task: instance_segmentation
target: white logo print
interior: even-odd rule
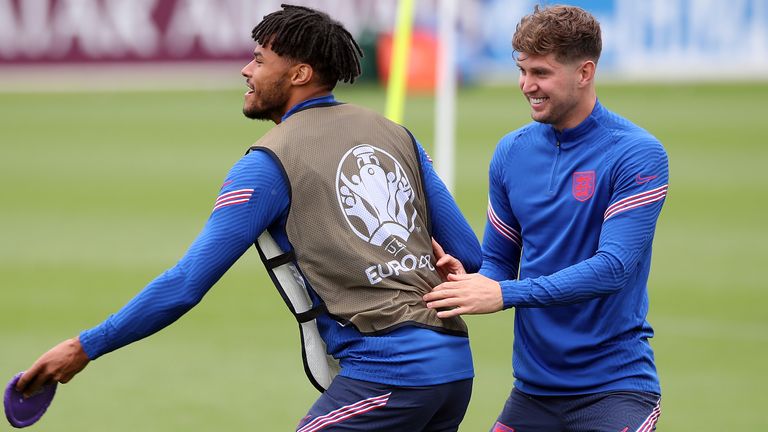
[[[414,193],[411,184],[402,167],[395,158],[385,151],[367,144],[361,144],[351,149],[342,157],[337,170],[336,181],[337,195],[341,209],[349,225],[358,237],[373,245],[381,246],[392,234],[406,242],[415,227],[416,210],[413,205]]]

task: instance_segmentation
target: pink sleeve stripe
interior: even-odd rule
[[[221,200],[229,198],[235,195],[240,195],[247,194],[249,195],[253,193],[254,189],[239,189],[241,190],[236,190],[232,191],[222,194],[217,198],[217,202]]]
[[[666,197],[668,185],[666,184],[662,186],[649,191],[634,195],[621,200],[609,206],[604,215],[604,221],[622,212],[662,200]]]
[[[386,406],[391,393],[387,393],[382,395],[362,400],[350,405],[344,406],[322,416],[317,417],[296,431],[298,432],[314,432],[322,429],[330,425],[335,424],[347,419],[381,407]]]
[[[510,226],[501,220],[495,212],[489,199],[488,208],[488,218],[492,226],[503,236],[513,242],[519,247],[521,247],[521,237],[519,233],[514,229]]]
[[[229,206],[237,204],[245,203],[249,201],[253,193],[253,189],[243,189],[239,190],[233,191],[222,194],[218,197],[214,205],[213,211],[214,211],[220,208]]]
[[[237,199],[229,201],[227,201],[217,204],[213,209],[213,211],[225,207],[237,204],[247,203],[248,202],[250,198],[247,198],[243,199]]]

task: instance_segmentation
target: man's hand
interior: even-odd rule
[[[444,282],[448,281],[448,275],[453,274],[467,274],[461,262],[456,258],[446,253],[438,242],[433,237],[432,242],[433,251],[436,261],[436,268],[441,278]]]
[[[25,397],[29,397],[37,392],[45,383],[52,382],[67,383],[78,373],[85,368],[90,361],[83,349],[78,338],[71,338],[60,343],[37,359],[34,363],[22,376],[17,383],[16,389],[23,393]]]
[[[483,314],[496,312],[503,308],[503,301],[500,284],[493,280],[479,274],[465,274],[455,275],[448,275],[448,281],[436,286],[431,292],[426,294],[423,298],[428,308],[437,309],[449,309],[437,312],[438,318],[448,318],[464,314]]]

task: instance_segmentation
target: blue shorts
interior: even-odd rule
[[[419,387],[399,387],[380,384],[337,376],[331,384],[310,409],[307,416],[301,420],[296,432],[339,431],[417,432],[421,431],[440,432],[457,431],[466,411],[471,395],[472,379],[463,380],[439,385]]]
[[[491,432],[653,432],[660,413],[660,396],[652,393],[628,391],[616,391],[574,396],[543,396],[529,395],[514,388]]]

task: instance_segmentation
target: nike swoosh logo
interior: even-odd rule
[[[639,184],[643,184],[648,182],[658,177],[656,175],[648,176],[642,176],[638,173],[635,178],[636,183]]]

